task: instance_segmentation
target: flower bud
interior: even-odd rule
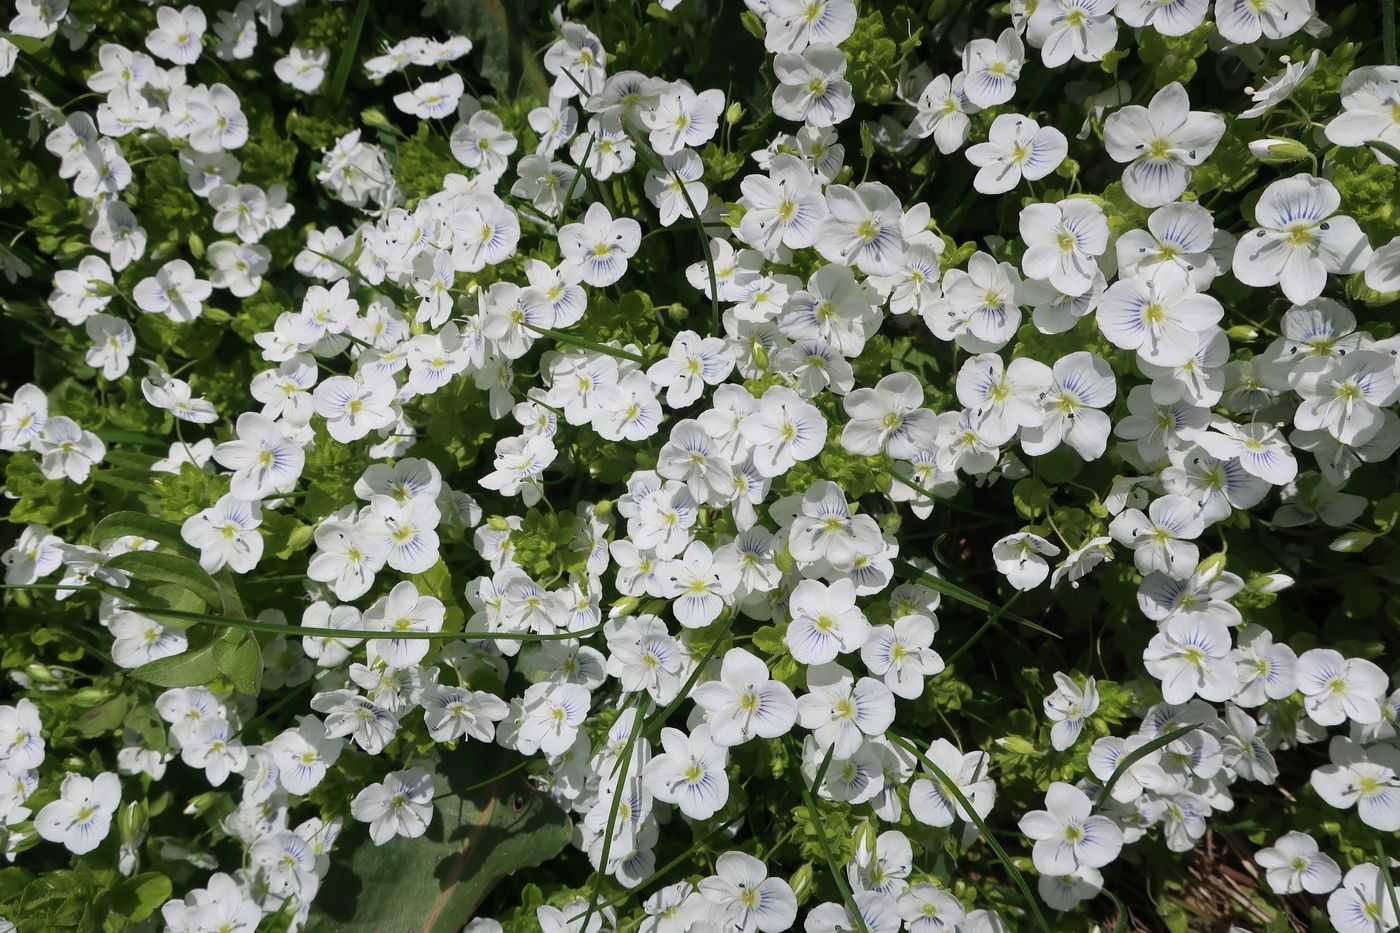
[[[138,842],[145,832],[147,821],[147,810],[145,801],[133,801],[122,807],[118,813],[118,826],[122,840],[133,843]]]
[[[487,525],[493,530],[500,532],[509,531],[510,527],[506,518],[498,515],[493,515],[487,519]]]
[[[1227,336],[1231,342],[1249,342],[1257,339],[1259,335],[1256,329],[1248,325],[1237,325],[1227,329]]]
[[[789,878],[789,883],[799,905],[805,902],[811,895],[813,891],[813,870],[810,863],[805,863]]]
[[[1212,580],[1218,577],[1226,568],[1226,554],[1222,552],[1217,552],[1203,559],[1198,565],[1196,571],[1204,580]]]
[[[726,123],[732,126],[738,124],[745,114],[745,110],[740,102],[734,101],[726,108],[724,116]]]
[[[1249,581],[1248,589],[1263,593],[1277,593],[1292,586],[1295,582],[1292,577],[1281,573],[1260,574]]]
[[[854,833],[855,847],[856,853],[875,853],[877,834],[875,828],[867,817],[858,825]]]
[[[1284,138],[1264,138],[1249,142],[1248,147],[1252,155],[1258,160],[1267,164],[1284,164],[1300,161],[1309,157],[1310,151],[1299,142]]]

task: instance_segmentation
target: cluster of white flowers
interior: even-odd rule
[[[880,182],[850,179],[836,131],[856,107],[842,47],[858,21],[854,0],[748,0],[774,59],[773,114],[801,125],[755,154],[732,206],[711,190],[700,153],[727,121],[725,92],[631,71],[609,72],[606,46],[584,24],[563,21],[542,62],[553,81],[549,102],[528,115],[538,141],[531,153],[450,70],[391,96],[397,113],[444,126],[461,173],[407,207],[384,149],[352,131],[321,154],[317,181],[364,218],[354,230],[312,226],[294,267],[310,284],[256,341],[266,365],[250,382],[259,410],[224,412],[155,362],[139,384],[149,405],[220,436],[176,441],[153,471],[224,470],[229,491],[180,528],[207,573],[251,574],[264,559],[264,515],[288,506],[317,443],[355,444],[375,461],[313,529],[302,624],[318,633],[264,643],[269,686],[314,685],[310,712],[262,746],[239,740],[249,704],[200,686],[168,689],[156,701],[171,751],[151,749],[129,728],[117,771],[159,780],[175,757],[216,786],[241,781],[237,806],[219,825],[248,850],[244,865],[164,905],[170,930],[246,929],[290,902],[306,918],[342,823],[292,815],[343,754],[382,755],[411,717],[438,743],[493,743],[545,762],[536,783],[577,820],[574,842],[597,870],[633,887],[657,870],[656,844],[678,816],[705,822],[730,804],[730,749],[791,737],[814,795],[942,829],[989,816],[998,796],[987,752],[934,738],[919,755],[891,736],[900,702],[918,699],[945,664],[936,644],[942,588],[896,579],[912,553],[881,513],[927,516],[960,490],[1020,479],[1060,449],[1126,468],[1102,495],[1108,534],[1057,543],[1037,524],[1006,534],[983,556],[1017,591],[1085,583],[1102,563],[1131,554],[1141,615],[1157,629],[1142,655],[1141,725],[1088,743],[1088,776],[1047,788],[1044,807],[1019,816],[1045,904],[1066,910],[1102,891],[1102,869],[1150,832],[1178,853],[1194,848],[1238,781],[1276,782],[1275,752],[1327,740],[1330,762],[1311,772],[1316,795],[1384,834],[1400,830],[1400,692],[1377,663],[1320,646],[1297,653],[1230,603],[1295,584],[1281,572],[1246,580],[1201,550],[1213,528],[1276,497],[1272,527],[1351,525],[1367,501],[1345,490],[1353,472],[1400,450],[1400,338],[1375,339],[1328,290],[1330,277],[1362,273],[1371,290],[1400,292],[1400,239],[1373,247],[1325,176],[1298,173],[1267,185],[1238,239],[1201,202],[1180,199],[1226,133],[1222,115],[1195,109],[1180,82],[1165,85],[1145,105],[1105,102],[1096,125],[1146,228],[1113,232],[1103,199],[1079,195],[1041,203],[1033,186],[1063,166],[1067,135],[1008,108],[1035,69],[1103,59],[1124,27],[1182,36],[1206,20],[1206,0],[1012,0],[1012,26],[966,43],[955,75],[922,68],[895,135],[968,159],[980,194],[1030,193],[1017,221],[1019,265],[990,245],[945,270],[937,217]],[[187,83],[203,52],[234,62],[280,31],[279,0],[221,11],[209,44],[201,9],[161,7],[144,52],[104,43],[86,85],[100,101],[91,114],[36,101],[59,174],[86,205],[93,254],[55,275],[49,308],[92,338],[87,362],[109,382],[126,374],[137,336],[116,302],[187,325],[218,296],[254,296],[273,257],[259,241],[293,219],[286,189],[237,183],[249,126],[229,85]],[[644,228],[589,197],[589,184],[631,171],[641,158],[660,226],[694,223],[707,258],[686,268],[690,303],[714,302],[717,332],[680,331],[659,347],[592,342],[583,322],[593,296],[626,279]],[[536,505],[570,438],[587,432],[613,444],[660,447],[609,502],[577,502],[573,570],[537,580],[514,557],[520,515],[486,515],[474,497]],[[1007,930],[1006,920],[916,878],[908,836],[892,829],[861,839],[847,876],[862,927],[872,933]],[[731,850],[699,884],[675,883],[646,900],[647,930],[779,932],[796,923],[798,899],[758,858]],[[122,143],[168,140],[221,235],[196,261],[148,254],[146,233],[120,195],[134,177]],[[1306,834],[1292,832],[1256,856],[1275,892],[1323,894],[1339,931],[1379,930],[1396,921],[1376,864],[1343,869]],[[469,490],[450,487],[439,464],[414,454],[417,403],[465,379],[485,396],[492,417],[514,425]],[[0,407],[0,450],[37,452],[44,477],[84,483],[107,449],[28,384]],[[58,599],[93,581],[124,588],[131,576],[105,563],[158,543],[130,536],[81,546],[31,524],[4,556],[6,583],[26,586],[59,574]],[[70,775],[32,823],[39,837],[84,854],[106,837],[122,794],[118,774]],[[1340,147],[1400,141],[1400,68],[1374,65],[1353,71],[1324,135]],[[909,371],[858,386],[853,365],[887,325],[949,349],[956,405],[937,412]],[[23,699],[0,710],[1,834],[12,854],[45,751],[37,711]],[[425,834],[434,814],[431,774],[387,769],[347,805],[375,843]],[[104,594],[98,614],[117,666],[129,669],[188,650],[187,633]],[[424,635],[446,631],[448,607],[416,578],[442,561],[442,530],[467,531],[488,570],[466,583],[465,636],[431,652]],[[1216,0],[1214,20],[1222,40],[1245,44],[1319,29],[1310,0]],[[1239,317],[1209,292],[1224,275],[1287,297],[1280,334],[1262,353],[1236,358],[1227,329]],[[892,464],[887,499],[874,511],[825,478],[783,497],[774,484],[832,450]],[[1055,750],[1075,748],[1101,703],[1095,682],[1058,672],[1044,707]],[[467,37],[403,39],[362,64],[370,79],[449,65],[472,50]],[[778,658],[724,641],[738,618],[781,625],[783,653],[803,668],[798,694],[773,673]],[[325,86],[330,50],[291,47],[275,77],[308,95]],[[20,0],[11,34],[44,37],[65,25],[66,3]],[[1074,332],[1084,347],[1049,360],[1018,353],[1023,324],[1044,335]],[[1297,61],[1254,94],[1253,117],[1284,100],[1311,71]],[[852,929],[848,905],[826,902],[806,913],[807,933]],[[527,675],[518,696],[469,688],[475,671]],[[536,247],[519,282],[474,279]],[[571,929],[582,903],[539,909],[544,930]],[[114,276],[136,263],[151,272],[124,296]],[[995,108],[985,139],[967,146],[977,112]],[[618,713],[597,742],[587,728],[602,710]],[[675,721],[652,715],[683,699],[693,706]]]

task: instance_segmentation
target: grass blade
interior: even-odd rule
[[[343,96],[355,59],[360,38],[369,10],[369,0],[359,0],[352,22],[334,72],[327,90],[327,97],[333,103],[339,102]]]
[[[999,618],[1003,616],[1031,629],[1058,639],[1059,635],[1051,630],[1019,615],[1008,611],[1009,601],[1006,606],[996,606],[989,601],[945,579],[933,575],[919,569],[906,561],[894,561],[894,567],[896,574],[909,581],[919,583],[944,595],[986,613],[994,615]]]
[[[933,775],[938,779],[957,801],[970,820],[977,828],[1024,897],[1040,929],[1046,933],[1051,932],[1026,879],[1015,865],[1011,858],[997,841],[985,822],[974,810],[971,803],[946,773],[925,756],[912,741],[891,732],[887,734],[888,739],[909,751]]]
[[[1129,768],[1140,760],[1171,743],[1177,739],[1197,730],[1200,726],[1192,725],[1182,727],[1152,740],[1121,759],[1098,795],[1095,803],[1107,799],[1114,785]]]
[[[799,776],[798,782],[817,837],[818,843],[833,878],[840,892],[847,911],[861,933],[870,933],[844,874],[837,865],[830,843],[821,824],[818,809],[812,788],[819,785],[830,764],[834,750],[834,745],[829,747],[813,778],[810,786]],[[799,745],[797,753],[800,761],[801,750]]]

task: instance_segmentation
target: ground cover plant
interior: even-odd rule
[[[657,933],[1391,930],[1400,922],[1400,628],[1400,334],[1400,80],[1392,0],[662,0],[439,0],[431,5],[276,0],[164,5],[125,0],[19,0],[0,24],[0,268],[4,590],[0,590],[0,931],[463,930],[473,933]]]

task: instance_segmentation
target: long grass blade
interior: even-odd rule
[[[971,803],[947,774],[924,755],[912,741],[894,733],[886,733],[889,739],[909,751],[931,774],[935,776],[956,800],[971,821],[977,828],[1024,897],[1032,914],[1043,933],[1050,933],[1050,928],[1026,879],[994,836],[984,820],[976,813]]]

